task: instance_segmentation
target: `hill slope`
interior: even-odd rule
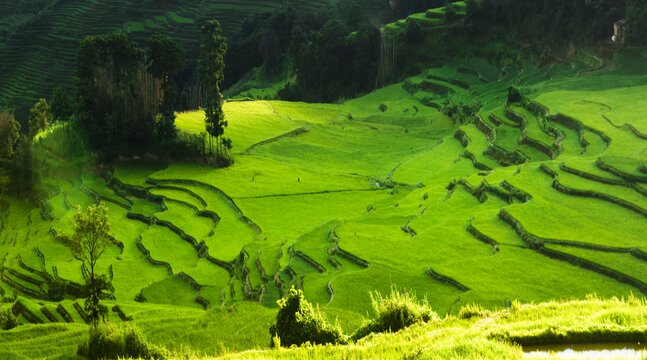
[[[177,351],[175,358],[210,359],[217,353],[220,359],[401,359],[405,358],[426,359],[553,359],[545,352],[571,348],[586,350],[614,350],[618,344],[622,348],[644,349],[642,342],[647,331],[647,305],[636,298],[603,300],[595,297],[586,299],[523,305],[513,301],[510,308],[490,312],[474,306],[457,317],[451,316],[424,324],[419,324],[393,334],[374,334],[351,345],[335,346],[306,346],[299,348],[272,350],[266,348],[269,341],[267,326],[275,318],[275,312],[267,309],[262,311],[251,304],[243,304],[232,308],[201,311],[160,306],[133,305],[124,307],[128,313],[133,315],[137,325],[153,343],[166,346]],[[26,325],[0,334],[0,355],[5,359],[42,358],[80,358],[73,355],[77,345],[87,331],[87,325],[57,323],[41,325]],[[603,353],[604,359],[644,359],[645,350],[635,352]],[[591,354],[568,353],[568,358],[577,359],[594,358]]]
[[[226,34],[232,34],[238,31],[242,23],[247,17],[256,13],[274,10],[283,4],[294,9],[313,9],[328,4],[327,0],[292,0],[284,2],[278,0],[184,1],[103,1],[58,0],[35,2],[28,7],[22,2],[7,2],[0,7],[0,60],[0,71],[3,75],[0,81],[0,104],[16,105],[25,102],[32,103],[39,97],[49,97],[56,86],[61,85],[71,90],[74,83],[74,69],[78,44],[85,35],[119,32],[127,33],[132,39],[142,42],[152,34],[163,33],[179,41],[186,50],[189,63],[194,63],[199,49],[200,27],[206,20],[215,18],[220,21]]]
[[[67,231],[76,207],[104,201],[109,207],[113,233],[120,243],[105,254],[98,268],[112,280],[110,306],[118,305],[150,334],[160,334],[158,324],[145,323],[156,314],[177,311],[186,315],[175,320],[183,326],[191,326],[205,310],[248,301],[258,303],[247,310],[267,315],[276,302],[291,285],[303,289],[307,298],[341,321],[348,333],[355,329],[370,306],[369,291],[387,292],[392,285],[416,290],[441,315],[457,313],[464,304],[475,303],[495,309],[515,299],[525,302],[584,297],[593,292],[605,297],[647,294],[647,246],[644,235],[647,213],[647,121],[640,115],[647,106],[643,95],[647,87],[643,50],[628,49],[616,56],[617,69],[603,73],[604,62],[584,52],[568,61],[537,69],[527,61],[500,69],[479,58],[435,68],[343,104],[312,104],[277,101],[229,101],[225,105],[235,165],[220,170],[198,164],[136,159],[116,163],[111,167],[94,167],[75,132],[60,124],[38,135],[34,152],[50,196],[39,208],[12,197],[0,234],[0,296],[11,304],[23,324],[58,322],[84,323],[83,312],[73,304],[88,273],[58,239],[58,233]],[[202,112],[179,113],[176,124],[184,132],[201,133],[204,128]],[[519,355],[519,349],[478,337],[476,346],[497,354]],[[255,343],[242,345],[237,337],[224,341],[221,347],[242,350],[267,344],[267,339],[257,335]],[[206,339],[189,343],[190,350],[220,353]],[[507,105],[510,86],[519,89],[519,100]],[[77,339],[83,326],[67,325],[62,331],[75,331]],[[48,350],[37,349],[28,356],[45,357]],[[448,357],[455,356],[452,340],[448,340]],[[383,31],[401,31],[400,26],[392,24]],[[65,283],[63,299],[55,290]],[[301,356],[281,353],[266,356]]]
[[[228,169],[216,169],[194,164],[121,163],[104,172],[59,171],[45,179],[55,192],[42,210],[14,199],[0,239],[4,268],[0,285],[5,295],[15,291],[33,297],[49,298],[47,287],[60,279],[83,283],[84,271],[57,239],[77,205],[85,206],[100,200],[107,202],[116,237],[124,245],[105,255],[101,268],[112,275],[115,299],[128,302],[138,296],[150,302],[205,307],[249,299],[272,306],[290,284],[301,287],[312,302],[362,313],[369,304],[368,291],[386,291],[393,283],[430,295],[433,306],[442,314],[455,312],[462,303],[477,302],[494,308],[507,300],[540,301],[558,297],[580,297],[592,292],[610,296],[645,292],[645,245],[642,232],[647,214],[645,155],[647,129],[642,118],[633,115],[634,106],[641,106],[646,75],[616,72],[577,77],[586,67],[579,63],[542,68],[507,69],[507,75],[477,58],[458,67],[438,68],[341,105],[278,102],[229,102],[225,105],[236,164]],[[436,110],[446,98],[456,102],[480,101],[484,105],[475,123],[458,124]],[[60,126],[41,136],[39,152],[66,170],[75,159],[62,151],[57,137],[66,134]],[[525,83],[531,99],[504,108],[508,85]],[[188,132],[202,132],[201,113],[180,114],[177,125]],[[620,62],[631,64],[627,54]]]

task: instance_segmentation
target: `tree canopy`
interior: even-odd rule
[[[47,128],[52,121],[52,114],[51,109],[49,105],[45,99],[41,99],[31,108],[29,116],[29,133],[31,137],[33,137],[42,130]]]
[[[67,121],[72,114],[72,107],[69,101],[68,96],[64,89],[60,86],[54,90],[50,104],[52,117],[53,121]]]
[[[155,78],[161,81],[160,90],[163,97],[160,101],[160,112],[155,121],[154,130],[154,134],[159,142],[163,142],[171,140],[176,137],[175,118],[174,106],[178,99],[178,88],[173,76],[180,72],[184,66],[183,54],[183,50],[180,44],[164,35],[156,35],[148,39],[146,50],[146,62],[148,72]]]
[[[94,148],[107,153],[134,148],[150,143],[154,117],[157,112],[157,92],[159,87],[147,77],[144,67],[144,52],[123,34],[110,34],[106,35],[88,36],[82,40],[77,55],[77,63],[76,74],[78,78],[77,87],[78,121],[88,136]]]
[[[15,145],[19,138],[21,126],[14,118],[12,114],[5,110],[0,110],[0,159],[7,160],[13,156]]]
[[[199,76],[204,95],[205,124],[206,130],[210,138],[210,147],[214,146],[211,139],[216,138],[217,154],[223,154],[223,145],[228,148],[231,144],[226,140],[221,142],[225,129],[228,125],[222,108],[223,102],[223,98],[220,91],[220,86],[224,78],[224,60],[227,49],[227,40],[222,34],[222,30],[220,24],[217,20],[209,20],[202,28],[202,34],[201,53],[199,65]]]
[[[105,282],[95,272],[95,268],[98,261],[107,249],[113,245],[116,245],[116,241],[110,234],[110,226],[108,215],[108,210],[102,203],[97,206],[92,204],[84,213],[79,206],[77,212],[70,224],[72,229],[71,234],[62,234],[61,238],[70,249],[75,257],[80,260],[90,273],[88,280],[88,297],[85,305],[90,317],[95,324],[106,311],[99,303],[101,295],[101,291],[105,289]]]

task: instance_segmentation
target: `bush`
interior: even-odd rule
[[[491,312],[479,305],[469,304],[463,307],[462,307],[458,314],[458,318],[462,319],[481,318],[488,317]]]
[[[270,327],[270,333],[273,339],[270,346],[281,345],[285,346],[298,345],[308,342],[312,344],[342,344],[346,343],[346,337],[342,332],[339,326],[333,326],[327,322],[320,312],[313,310],[312,305],[306,301],[301,290],[297,290],[292,287],[289,292],[288,296],[278,301],[279,310],[277,316],[277,322]]]
[[[458,19],[458,16],[456,7],[452,4],[450,4],[444,8],[444,12],[445,10],[443,21],[446,23],[451,22]]]
[[[18,320],[10,309],[5,312],[3,312],[0,308],[0,329],[3,330],[9,330],[14,328],[18,326],[19,324]]]
[[[390,296],[385,298],[378,292],[371,294],[372,305],[377,315],[377,317],[356,330],[352,337],[353,340],[358,340],[372,333],[395,332],[410,326],[416,323],[427,322],[431,320],[437,319],[437,315],[429,306],[426,300],[419,301],[414,294],[406,291],[400,292],[396,289],[392,287]]]
[[[91,326],[89,340],[79,345],[77,354],[92,360],[99,359],[116,359],[120,357],[127,357],[147,359],[164,359],[168,358],[168,354],[165,349],[153,345],[148,342],[140,331],[133,325],[127,324],[123,331],[113,323],[109,322],[105,322],[95,326]]]

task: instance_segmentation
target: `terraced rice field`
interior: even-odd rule
[[[388,291],[392,285],[413,289],[441,314],[454,313],[464,304],[475,302],[494,309],[514,299],[526,302],[563,298],[582,298],[594,292],[603,297],[647,294],[647,243],[644,236],[647,222],[647,121],[635,111],[644,108],[647,75],[622,73],[622,65],[633,61],[627,53],[619,58],[620,71],[580,77],[581,67],[560,65],[528,70],[513,78],[478,59],[456,66],[432,69],[418,76],[339,105],[267,101],[229,102],[225,105],[235,164],[223,170],[192,163],[161,164],[142,160],[117,163],[107,170],[50,180],[57,190],[41,210],[14,198],[0,241],[2,268],[1,295],[16,293],[31,299],[52,300],[47,289],[59,279],[70,281],[62,304],[74,319],[73,298],[86,272],[55,236],[66,229],[75,207],[103,201],[109,206],[114,235],[121,242],[103,257],[100,267],[112,280],[111,302],[124,307],[175,305],[192,312],[247,300],[272,307],[291,285],[304,289],[307,298],[338,317],[350,332],[361,322],[356,319],[370,308],[369,291]],[[447,98],[468,103],[478,100],[483,106],[476,121],[468,124],[454,123],[436,109]],[[178,115],[177,126],[184,131],[202,132],[202,114],[195,112]],[[526,101],[506,106],[507,87],[514,84],[529,89]],[[21,315],[22,322],[50,321],[38,307]],[[603,90],[591,90],[597,82]]]

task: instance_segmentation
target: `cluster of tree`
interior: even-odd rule
[[[152,152],[166,156],[177,153],[187,155],[201,156],[213,152],[213,146],[204,149],[204,141],[199,141],[201,137],[187,141],[187,136],[179,136],[175,126],[175,112],[181,98],[175,77],[184,67],[183,49],[178,43],[163,34],[149,37],[144,50],[123,34],[87,36],[82,40],[78,51],[76,73],[78,79],[77,88],[76,122],[87,136],[94,151],[108,159],[118,155],[130,155]],[[213,19],[204,26],[198,73],[199,73],[198,89],[206,114],[206,131],[210,139],[216,138],[216,154],[226,154],[222,158],[228,158],[227,152],[231,147],[231,142],[223,137],[224,129],[227,125],[222,110],[223,99],[220,93],[220,86],[224,77],[224,58],[227,48],[219,23]],[[203,148],[185,148],[201,143]]]
[[[473,122],[474,118],[478,115],[478,112],[482,106],[478,101],[466,104],[460,101],[446,100],[441,107],[441,112],[453,121],[454,124],[464,124],[468,123]]]
[[[376,85],[381,40],[380,31],[367,22],[363,22],[357,31],[351,33],[352,28],[338,20],[334,19],[329,21],[318,31],[310,33],[303,33],[297,28],[294,35],[309,38],[310,41],[293,44],[290,61],[297,81],[288,85],[284,91],[280,93],[281,97],[288,100],[322,101],[329,102],[340,98],[349,98],[374,89]]]
[[[501,30],[518,38],[537,41],[542,45],[557,40],[567,40],[585,42],[594,42],[611,37],[613,29],[611,24],[626,17],[628,0],[551,0],[529,1],[505,0],[467,0],[468,24],[477,28],[498,26]],[[633,1],[632,7],[640,8],[643,12],[646,6],[644,1]],[[647,23],[644,17],[640,18],[632,16],[636,22],[633,26],[638,27],[640,23]]]
[[[107,156],[133,151],[138,151],[151,145],[157,116],[160,112],[160,99],[164,98],[162,91],[162,72],[155,72],[156,78],[147,68],[147,64],[163,63],[163,59],[147,59],[143,50],[122,34],[110,34],[85,37],[81,42],[77,55],[76,75],[78,79],[77,86],[77,117],[78,123],[87,135],[94,149]],[[149,49],[148,54],[158,54],[153,49]],[[163,69],[168,72],[176,69]]]
[[[22,196],[25,198],[33,198],[32,190],[38,181],[37,177],[33,170],[31,148],[32,138],[24,134],[20,134],[21,126],[14,118],[13,114],[5,110],[0,110],[0,196],[10,193],[17,196]]]
[[[645,46],[647,43],[647,2],[640,0],[633,0],[629,2],[628,9],[628,14],[627,21],[629,30],[630,40],[633,44]]]
[[[49,104],[45,99],[38,100],[29,111],[27,129],[23,129],[11,111],[0,109],[0,196],[9,193],[31,200],[37,200],[36,186],[39,182],[38,172],[34,168],[34,160],[32,154],[32,145],[34,137],[41,131],[45,129],[55,122],[68,120],[73,112],[73,107],[69,102],[67,95],[63,89],[59,87],[55,90]]]
[[[269,80],[293,79],[279,97],[290,100],[329,101],[351,97],[375,89],[380,59],[381,42],[379,27],[415,12],[419,12],[446,4],[446,0],[384,0],[378,1],[353,0],[335,3],[312,11],[298,11],[284,7],[271,13],[262,13],[245,20],[240,33],[230,40],[226,72],[228,80],[224,83],[225,87],[231,86],[255,67],[261,67],[262,75]]]

